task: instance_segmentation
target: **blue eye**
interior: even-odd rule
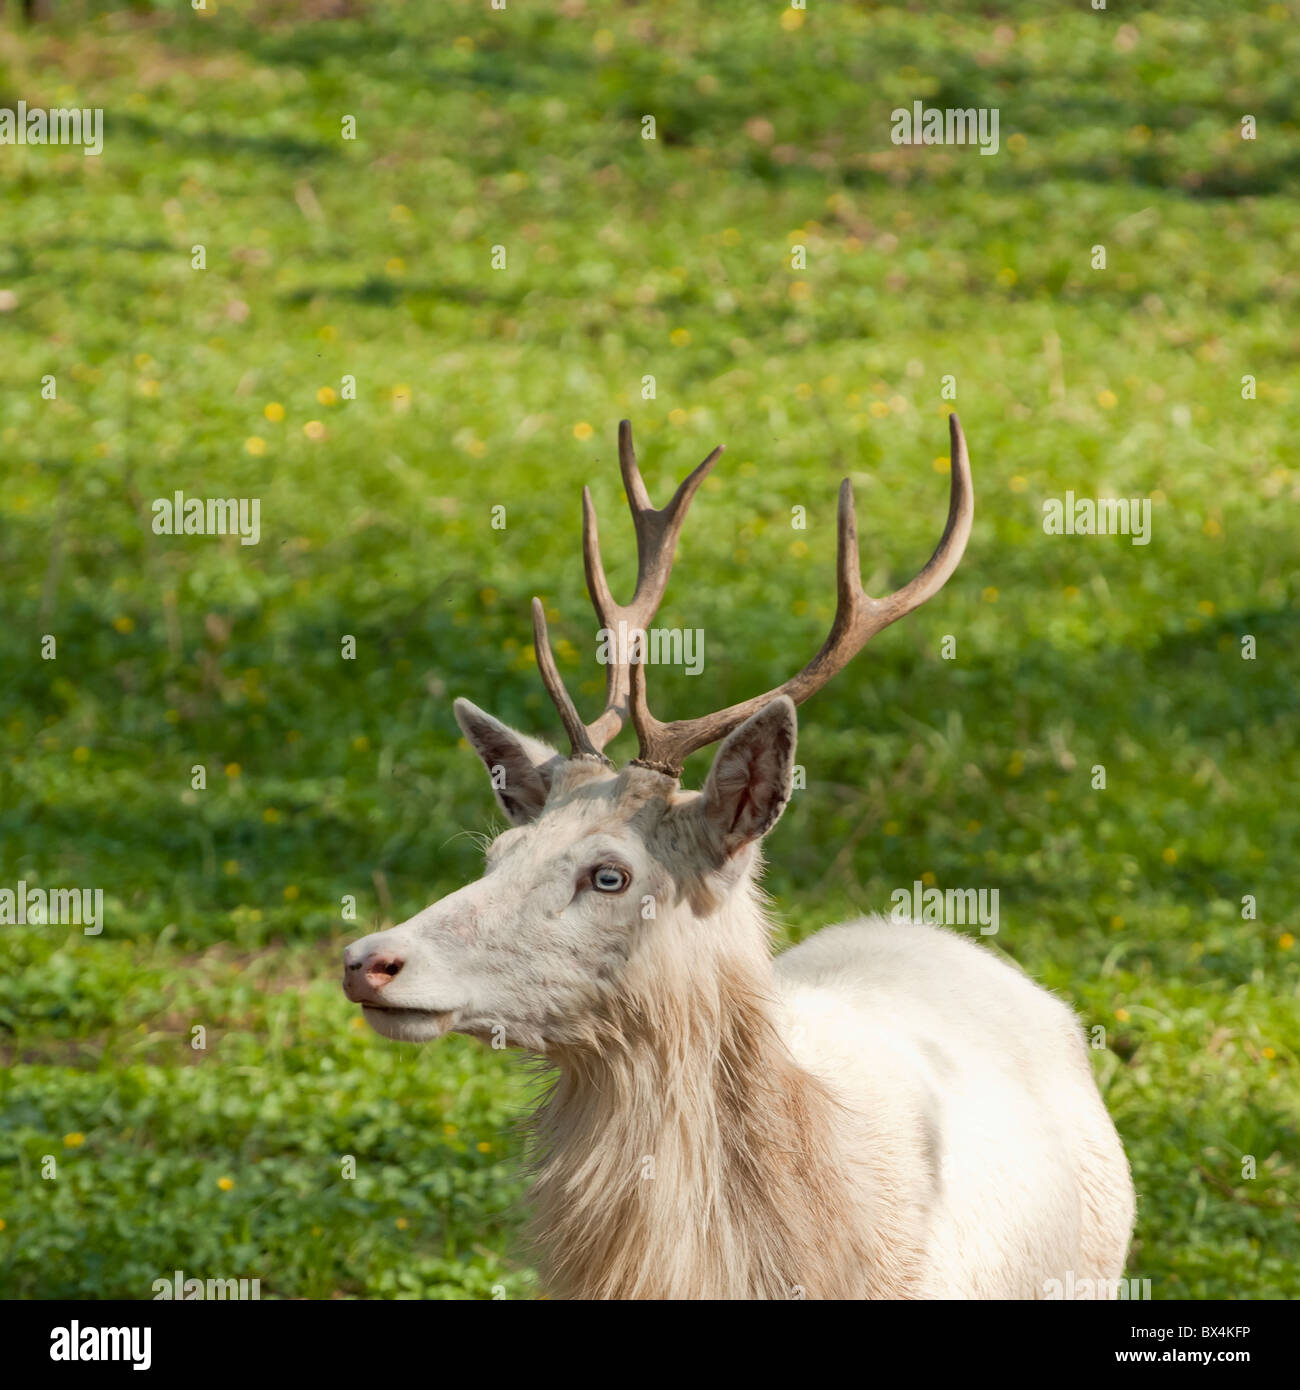
[[[611,865],[603,865],[596,868],[592,874],[592,884],[598,891],[606,893],[618,893],[624,891],[630,881],[630,875],[622,868]]]

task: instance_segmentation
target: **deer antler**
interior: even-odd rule
[[[820,689],[852,659],[874,635],[934,596],[952,574],[964,553],[974,520],[973,490],[966,444],[956,414],[950,416],[951,478],[948,518],[941,540],[927,564],[909,584],[880,600],[869,597],[862,588],[853,492],[849,479],[843,480],[839,491],[836,612],[827,640],[810,662],[796,675],[771,691],[702,718],[662,724],[647,709],[644,664],[634,665],[631,675],[631,717],[640,742],[638,762],[677,777],[687,755],[720,739],[777,696],[786,694],[798,705]]]
[[[958,566],[970,535],[974,514],[973,491],[966,443],[956,414],[949,416],[951,450],[949,511],[944,532],[930,560],[908,584],[880,600],[868,596],[862,586],[853,492],[848,478],[841,483],[838,508],[837,603],[832,627],[821,649],[800,672],[775,689],[701,718],[664,723],[653,717],[647,705],[644,661],[609,665],[605,710],[592,725],[583,725],[554,665],[541,600],[533,599],[535,644],[542,677],[570,736],[574,756],[598,756],[630,717],[640,740],[636,763],[677,778],[687,755],[722,738],[778,695],[786,695],[799,705],[845,667],[874,635],[936,594]],[[589,593],[601,626],[616,631],[620,619],[630,628],[645,629],[659,607],[671,569],[676,542],[692,497],[722,451],[717,448],[680,486],[669,505],[654,511],[634,459],[629,422],[619,424],[620,464],[637,535],[638,577],[632,603],[618,606],[610,594],[599,555],[595,514],[589,491],[584,488],[584,559]]]
[[[583,553],[587,588],[600,626],[620,638],[620,622],[626,624],[626,631],[647,629],[662,601],[672,567],[677,540],[693,497],[724,449],[716,448],[681,484],[666,508],[655,510],[636,462],[629,420],[619,424],[619,459],[623,482],[635,528],[638,566],[635,590],[630,604],[621,606],[612,597],[601,560],[596,515],[589,488],[583,488]],[[605,709],[592,724],[584,724],[567,692],[551,652],[544,608],[539,598],[534,598],[532,606],[535,648],[541,676],[569,736],[573,756],[603,756],[603,749],[620,731],[629,717],[630,667],[626,660],[607,664]]]

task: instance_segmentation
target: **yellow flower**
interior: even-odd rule
[[[481,1141],[476,1145],[478,1152],[485,1154],[492,1152],[492,1144],[487,1141]]]
[[[83,763],[89,760],[90,754],[90,750],[84,746],[79,746],[73,750],[73,758],[75,762]]]
[[[1011,491],[1018,493],[1024,492],[1028,487],[1027,479],[1020,475],[1015,475],[1009,481],[1009,487]]]
[[[1110,919],[1109,926],[1115,930],[1122,929],[1124,925],[1124,918],[1119,915],[1113,915]]]
[[[85,1140],[85,1135],[81,1132],[73,1132],[66,1134],[63,1138],[63,1142],[66,1147],[73,1148],[77,1148],[84,1144]]]
[[[678,328],[673,330],[670,336],[670,340],[673,346],[681,347],[689,344],[691,340],[691,335],[688,329],[682,328]]]
[[[225,766],[224,772],[228,779],[238,778],[241,774],[242,770],[239,764],[233,762]]]
[[[587,422],[583,421],[575,424],[572,431],[575,438],[579,440],[587,440],[594,436],[594,428]]]
[[[262,816],[264,823],[271,824],[276,824],[280,822],[281,818],[281,814],[277,808],[269,807],[264,809]]]
[[[802,26],[806,17],[805,12],[791,8],[783,11],[779,21],[782,28],[787,32],[793,32]]]
[[[1126,1022],[1130,1020],[1130,1014],[1126,1009],[1120,1008],[1116,1008],[1114,1015],[1115,1019],[1120,1022]]]
[[[409,1223],[407,1217],[397,1217],[395,1223],[398,1230],[407,1230]]]
[[[318,441],[326,437],[326,428],[320,421],[312,420],[303,425],[303,433],[310,439]]]
[[[1178,859],[1178,851],[1172,847],[1166,847],[1162,852],[1162,858],[1165,863],[1172,866]]]
[[[283,406],[277,402],[270,402],[264,407],[263,414],[268,421],[277,423],[283,421],[285,417],[285,411]]]
[[[233,1189],[235,1185],[234,1180],[227,1176],[223,1176],[217,1180],[217,1185],[221,1191],[229,1191]]]
[[[1293,934],[1289,932],[1285,932],[1279,937],[1278,942],[1279,949],[1285,950],[1289,950],[1293,948],[1295,943],[1295,938]]]
[[[123,634],[128,634],[133,631],[135,624],[133,619],[127,615],[123,615],[113,619],[113,626],[118,633]]]
[[[245,442],[245,451],[252,456],[257,457],[263,456],[266,452],[267,446],[265,440],[258,436],[250,436]]]
[[[937,881],[934,872],[926,870],[920,875],[920,880],[924,886],[933,886]]]
[[[997,603],[999,596],[999,590],[993,586],[989,586],[983,589],[981,597],[984,602],[989,603]]]
[[[1099,405],[1104,409],[1113,409],[1117,404],[1117,396],[1111,391],[1107,389],[1098,393],[1096,398]]]
[[[1261,1054],[1265,1060],[1274,1060],[1277,1056],[1275,1049],[1270,1046],[1266,1046],[1261,1049]]]
[[[287,901],[294,901],[299,898],[300,890],[297,885],[292,884],[284,886],[283,895]]]

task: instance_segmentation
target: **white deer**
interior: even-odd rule
[[[456,1031],[544,1056],[559,1073],[532,1120],[534,1239],[545,1287],[554,1295],[583,1298],[1038,1298],[1064,1287],[1115,1297],[1133,1224],[1134,1194],[1125,1155],[1094,1081],[1079,1024],[1066,1006],[998,955],[945,929],[873,918],[827,928],[773,959],[758,880],[760,843],[791,796],[797,705],[838,672],[873,634],[934,595],[957,566],[973,524],[973,497],[965,440],[953,416],[949,520],[935,553],[916,579],[885,599],[868,598],[861,586],[852,491],[847,479],[839,492],[838,606],[828,640],[804,670],[777,689],[702,719],[661,724],[647,710],[643,662],[608,667],[606,708],[591,726],[580,721],[551,656],[542,605],[533,604],[538,665],[572,742],[569,757],[458,699],[455,717],[493,776],[498,802],[512,825],[489,846],[484,876],[393,928],[367,936],[345,950],[344,990],[378,1033],[417,1043]],[[637,535],[638,579],[630,605],[616,604],[604,579],[590,494],[584,490],[584,556],[589,589],[601,628],[645,630],[660,605],[687,506],[720,449],[689,476],[664,510],[651,505],[623,422],[619,458]],[[678,786],[685,756],[722,738],[702,792]],[[617,771],[601,752],[629,717],[639,737],[639,757]]]

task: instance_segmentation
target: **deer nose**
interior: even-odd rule
[[[345,967],[343,984],[345,996],[354,1003],[381,1003],[381,992],[401,971],[405,964],[405,957],[391,949],[379,949],[353,959],[345,952]]]

